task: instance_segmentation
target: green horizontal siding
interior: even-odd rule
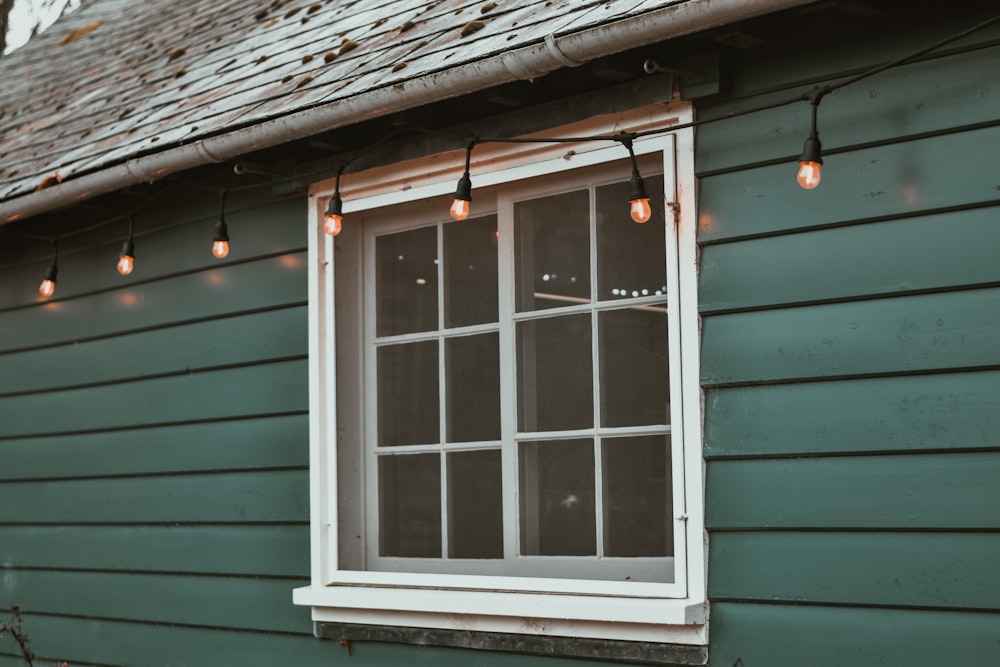
[[[837,150],[843,147],[895,139],[900,136],[947,131],[955,127],[996,121],[997,90],[982,72],[1000,67],[1000,47],[994,47],[912,63],[893,70],[891,75],[872,78],[862,84],[843,88],[825,97],[820,107],[819,128],[824,150]],[[810,125],[809,103],[801,102],[753,114],[737,122],[720,123],[698,136],[698,171],[717,171],[744,164],[799,156]],[[728,112],[789,98],[792,94],[807,91],[815,84],[807,81],[797,82],[791,73],[797,65],[809,68],[814,78],[817,58],[788,58],[783,54],[765,70],[757,62],[754,70],[732,63],[743,76],[734,80],[735,89],[749,89],[755,77],[763,86],[781,86],[781,90],[708,109],[699,117],[712,118]],[[898,34],[881,46],[873,40],[854,48],[843,46],[839,53],[816,54],[829,60],[827,73],[882,63],[872,53],[877,49],[885,52],[885,60],[895,59],[902,51],[898,39],[910,39],[909,35]],[[926,43],[937,40],[943,33],[941,27],[935,25]],[[780,81],[759,81],[776,75],[783,77]],[[933,96],[927,93],[933,85]]]
[[[1000,578],[996,573],[1000,557],[1000,533],[811,532],[807,533],[763,531],[743,533],[718,532],[711,537],[709,561],[713,564],[709,593],[714,600],[764,600],[819,603],[978,609],[1000,611]]]
[[[941,667],[945,666],[992,667],[1000,663],[1000,643],[997,639],[997,629],[1000,625],[1000,614],[946,611],[825,607],[796,605],[738,604],[720,602],[712,606],[710,664],[714,667],[800,665],[815,667]]]
[[[175,187],[171,193],[154,205],[146,205],[135,217],[136,266],[131,276],[120,276],[116,270],[117,258],[128,231],[128,223],[124,216],[113,224],[59,240],[59,276],[56,298],[81,297],[99,290],[116,290],[120,293],[142,292],[142,282],[186,272],[213,272],[209,277],[216,280],[229,274],[234,265],[266,255],[281,254],[283,263],[297,263],[304,271],[304,261],[300,252],[306,247],[305,205],[302,199],[275,201],[263,190],[230,193],[227,199],[227,221],[231,239],[229,256],[224,260],[216,260],[210,252],[214,229],[219,213],[218,193],[195,188],[184,190]],[[18,262],[0,267],[0,310],[36,302],[38,285],[51,261],[51,248],[41,242],[25,244],[21,252],[10,252],[7,256]]]
[[[306,307],[298,306],[260,313],[234,316],[79,343],[50,347],[0,356],[5,372],[0,378],[0,394],[9,394],[69,386],[82,381],[95,384],[191,370],[303,355],[307,350]]]
[[[150,477],[24,482],[0,484],[0,523],[51,523],[232,522],[308,522],[308,475],[306,470],[287,470],[213,474],[173,475]]]
[[[25,479],[145,474],[302,466],[308,465],[308,416],[303,414],[274,417],[258,417],[228,421],[177,425],[149,428],[139,427],[116,431],[34,438],[0,440],[0,460],[17,460],[19,465],[0,468],[0,481]],[[86,451],[90,455],[81,459],[79,451]]]
[[[978,290],[713,316],[704,322],[702,339],[702,381],[707,384],[755,382],[850,375],[879,374],[995,366],[1000,360],[996,344],[1000,337],[1000,289]]]
[[[701,256],[699,295],[703,314],[734,308],[747,309],[828,300],[836,300],[996,283],[1000,282],[1000,228],[997,224],[998,207],[987,207],[956,212],[707,246]]]
[[[937,529],[1000,529],[1000,452],[985,452],[890,456],[826,457],[806,459],[791,459],[710,461],[707,468],[706,520],[710,529],[808,528],[842,529],[846,528]]]
[[[700,218],[699,237],[702,242],[719,242],[727,239],[770,234],[805,228],[849,223],[859,220],[999,201],[1000,197],[992,168],[992,153],[980,149],[1000,142],[1000,126],[983,129],[867,148],[845,153],[824,155],[823,183],[813,191],[802,190],[796,183],[797,155],[788,162],[716,175],[700,179]],[[954,168],[960,158],[962,168]]]
[[[178,572],[208,574],[263,575],[286,577],[307,577],[309,573],[309,530],[307,525],[227,525],[97,525],[75,526],[0,525],[0,568],[37,568],[75,570]]]
[[[150,424],[233,418],[306,410],[308,406],[307,361],[303,359],[238,368],[199,372],[156,379],[11,397],[0,400],[0,433],[6,438],[92,430],[135,427]],[[59,420],[49,419],[52,414],[58,414]]]
[[[350,648],[341,646],[335,641],[320,641],[309,635],[268,634],[224,629],[133,623],[101,619],[63,618],[29,615],[25,628],[30,628],[32,641],[41,656],[68,660],[71,665],[84,660],[104,665],[141,665],[145,667],[216,667],[229,664],[244,667],[275,667],[289,665],[300,667],[329,667],[332,663],[356,667],[440,667],[444,665],[474,665],[478,667],[580,667],[581,661],[554,656],[548,657],[529,656],[496,652],[361,642],[355,642]],[[602,661],[586,661],[596,667],[614,664]]]
[[[1000,372],[990,372],[954,373],[708,389],[705,399],[705,453],[711,457],[744,456],[781,456],[808,454],[947,449],[1000,448]]]
[[[86,295],[63,301],[55,300],[35,308],[0,312],[0,323],[4,331],[0,352],[18,349],[65,343],[98,336],[110,336],[136,329],[167,326],[190,320],[236,314],[247,310],[271,308],[305,302],[305,252],[293,254],[294,264],[281,257],[272,257],[219,268],[207,268],[197,272],[126,288]],[[60,267],[59,282],[71,282],[71,273]]]
[[[46,613],[151,622],[299,633],[308,634],[312,629],[309,609],[290,604],[292,588],[309,584],[307,579],[244,579],[223,577],[83,572],[25,571],[9,570],[2,574],[8,594],[33,613]]]

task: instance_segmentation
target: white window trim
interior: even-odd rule
[[[696,201],[693,168],[693,133],[691,129],[635,140],[636,155],[658,152],[673,143],[678,229],[671,259],[677,262],[677,272],[667,271],[676,288],[677,310],[687,316],[671,322],[671,331],[678,331],[681,362],[685,549],[676,555],[676,571],[682,585],[609,582],[339,570],[337,564],[336,420],[333,240],[322,231],[323,212],[334,187],[333,179],[313,185],[309,195],[309,296],[311,585],[294,591],[294,603],[311,607],[314,621],[584,637],[686,644],[707,644],[706,563],[707,536],[704,526],[702,411],[698,373],[699,351],[697,305]],[[354,174],[341,180],[346,226],[352,213],[438,197],[444,208],[465,163],[463,150]],[[578,144],[478,144],[471,167],[475,189],[621,159],[624,151],[618,144],[589,142]],[[593,119],[544,133],[548,136],[606,135],[625,129],[632,132],[690,122],[691,106],[671,103]],[[667,210],[667,224],[674,222],[672,211]]]

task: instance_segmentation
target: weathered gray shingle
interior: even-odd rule
[[[93,0],[0,62],[0,202],[35,190],[41,179],[58,171],[64,180],[200,138],[340,101],[509,50],[541,42],[546,35],[568,33],[687,0],[472,0],[348,0],[247,2],[243,0]]]

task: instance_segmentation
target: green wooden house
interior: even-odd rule
[[[0,63],[0,610],[19,603],[38,664],[273,667],[459,665],[526,667],[639,664],[727,667],[994,667],[1000,660],[1000,184],[993,161],[1000,130],[1000,21],[995,3],[876,0],[355,0],[240,2],[90,0]],[[0,667],[23,664],[16,643],[0,637]]]

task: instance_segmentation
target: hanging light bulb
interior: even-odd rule
[[[57,260],[57,241],[53,238],[53,250],[54,254],[52,263],[48,268],[43,280],[39,287],[39,293],[44,298],[50,298],[54,293],[56,280],[58,271]]]
[[[340,179],[346,164],[345,162],[338,170],[336,178],[335,189],[326,209],[324,219],[324,231],[329,235],[336,236],[341,232],[343,220],[342,207],[342,201],[340,193]]]
[[[812,120],[810,133],[804,143],[803,153],[799,161],[800,166],[797,175],[797,182],[804,189],[811,190],[819,185],[821,178],[821,167],[823,163],[821,143],[818,137],[817,126],[817,109],[825,91],[820,89],[810,94]]]
[[[652,214],[652,208],[650,202],[650,198],[645,189],[643,181],[635,167],[633,173],[631,180],[631,193],[629,198],[630,206],[630,215],[633,221],[640,224],[648,221]]]
[[[221,259],[226,258],[230,252],[228,230],[225,220],[225,204],[227,191],[220,192],[221,206],[220,216],[214,228],[214,233],[212,249],[212,253],[216,258]]]
[[[134,268],[135,257],[133,237],[134,221],[134,216],[130,216],[129,234],[127,239],[124,243],[118,259],[117,270],[122,276],[131,274]]]
[[[465,170],[462,176],[459,180],[456,191],[450,210],[451,217],[458,221],[465,220],[468,216],[470,212],[471,192],[471,183],[470,170],[471,152],[476,142],[473,141],[468,144],[466,153]]]
[[[632,167],[632,174],[630,183],[631,191],[629,196],[630,210],[630,215],[633,221],[640,224],[648,221],[652,215],[652,209],[649,195],[646,191],[643,180],[639,171],[633,147],[633,140],[635,135],[623,132],[615,138],[629,151]]]

